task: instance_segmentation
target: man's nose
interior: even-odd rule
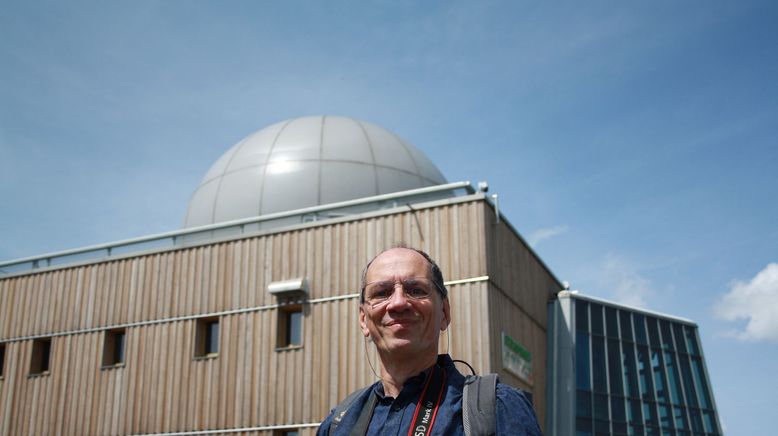
[[[394,287],[394,291],[389,300],[387,308],[388,310],[395,309],[402,309],[407,307],[409,302],[404,290],[401,284],[397,283]]]

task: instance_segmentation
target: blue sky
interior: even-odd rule
[[[188,199],[209,166],[229,147],[252,132],[279,120],[313,114],[347,115],[382,125],[422,149],[450,180],[488,180],[504,212],[561,280],[586,293],[693,319],[699,323],[718,406],[728,435],[768,434],[778,378],[778,230],[778,4],[767,1],[609,2],[406,2],[257,2],[160,1],[110,2],[1,1],[0,18],[0,259],[4,260],[177,229],[182,222]]]

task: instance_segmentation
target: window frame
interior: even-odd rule
[[[217,358],[219,354],[221,343],[220,337],[221,335],[221,319],[218,317],[209,317],[207,318],[201,318],[196,320],[194,343],[194,350],[193,357],[196,360],[211,359]],[[214,337],[213,326],[216,325],[215,343],[214,347]],[[215,348],[215,351],[211,348]]]
[[[4,343],[0,343],[0,380],[4,379],[5,369],[6,344]]]
[[[276,351],[293,350],[303,348],[304,342],[304,308],[302,304],[290,304],[278,306],[277,321],[277,342]],[[297,330],[299,334],[299,341],[295,342],[291,336],[293,331],[291,323],[297,318],[300,323]]]
[[[107,369],[124,367],[126,364],[127,330],[123,328],[119,329],[106,330],[104,333],[103,349],[102,364],[101,369]],[[120,356],[117,356],[117,346],[121,346]],[[116,342],[120,340],[120,344]]]
[[[41,338],[33,339],[32,348],[30,358],[30,363],[28,376],[33,377],[46,376],[50,374],[51,368],[51,364],[52,338],[47,337]]]

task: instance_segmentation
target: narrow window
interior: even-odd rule
[[[219,350],[219,319],[217,318],[198,319],[196,326],[195,339],[195,358],[217,357]]]
[[[302,345],[302,325],[303,315],[302,306],[298,305],[280,307],[278,315],[278,348],[283,348],[298,347]]]
[[[126,329],[118,329],[114,330],[106,331],[104,339],[103,359],[102,363],[103,367],[111,367],[123,365],[125,362]]]
[[[0,344],[0,378],[3,378],[4,374],[4,370],[5,352],[5,344]]]
[[[34,339],[33,344],[30,368],[30,375],[39,375],[48,374],[50,363],[51,339],[47,338],[43,338],[39,339]]]

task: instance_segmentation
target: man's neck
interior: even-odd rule
[[[434,365],[437,360],[437,354],[433,354],[422,359],[382,359],[381,377],[385,395],[396,398],[399,394],[405,382],[410,378],[415,376]]]

